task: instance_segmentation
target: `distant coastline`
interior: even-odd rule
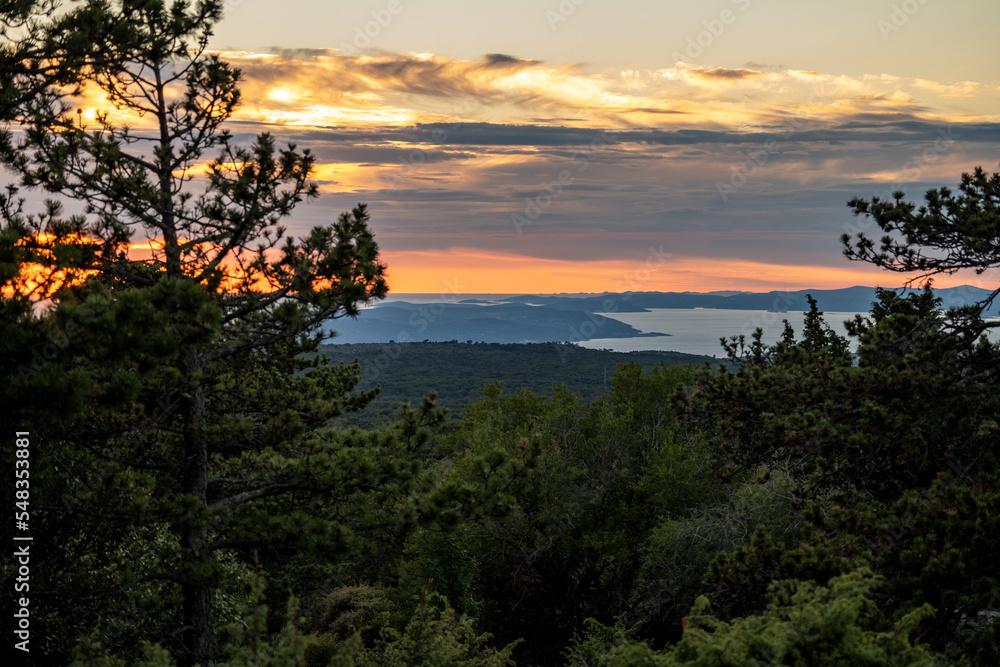
[[[812,294],[823,312],[855,314],[868,312],[877,292],[873,287],[858,286],[836,290],[802,290],[791,292],[723,292],[703,293],[681,292],[636,292],[593,294],[392,294],[384,301],[365,307],[356,319],[338,319],[327,328],[338,333],[331,343],[442,342],[449,341],[503,343],[573,342],[595,346],[599,340],[664,339],[678,334],[658,319],[635,319],[630,316],[668,311],[700,313],[699,322],[677,320],[676,326],[704,327],[697,333],[714,344],[720,336],[750,335],[754,319],[781,321],[780,315],[796,315],[808,310],[807,296]],[[968,286],[935,290],[945,307],[970,304],[985,299],[992,292],[982,288]],[[700,354],[712,354],[703,348],[668,347],[683,344],[679,338],[642,348],[627,342],[611,349],[673,349]],[[986,316],[1000,316],[1000,304],[994,304]]]

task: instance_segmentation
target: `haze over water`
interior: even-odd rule
[[[652,309],[648,312],[603,314],[607,317],[622,321],[646,333],[669,333],[669,336],[652,337],[595,339],[578,343],[582,347],[594,349],[608,349],[620,352],[647,350],[660,350],[721,357],[725,356],[718,338],[742,334],[749,338],[757,326],[763,329],[765,342],[774,343],[781,337],[784,319],[790,321],[799,339],[803,326],[804,312],[781,313],[769,311],[706,309]],[[853,319],[858,313],[850,312],[826,312],[823,317],[838,334],[846,336],[844,321]]]

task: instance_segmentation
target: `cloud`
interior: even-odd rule
[[[786,69],[785,65],[781,64],[771,64],[748,61],[742,67],[758,71],[780,72]]]
[[[535,66],[540,64],[540,61],[532,60],[527,60],[504,54],[494,53],[496,54],[486,54],[483,59],[484,63],[487,67],[512,67]]]
[[[845,278],[837,237],[853,219],[844,203],[855,196],[871,196],[897,185],[918,198],[925,188],[957,184],[960,174],[979,164],[994,165],[1000,141],[1000,90],[986,82],[936,82],[881,73],[855,77],[750,63],[738,69],[683,65],[654,70],[592,71],[576,63],[550,63],[499,53],[468,60],[433,54],[394,53],[342,54],[334,50],[274,50],[270,53],[222,53],[244,71],[243,106],[229,126],[242,142],[263,130],[313,151],[322,199],[297,209],[289,231],[299,234],[363,200],[371,205],[373,226],[398,281],[406,285],[406,270],[446,273],[450,262],[460,262],[469,277],[477,266],[518,270],[537,260],[555,272],[535,275],[536,284],[568,285],[577,274],[607,275],[643,258],[649,247],[664,245],[685,262],[676,279],[693,281],[700,261],[720,279],[733,280],[724,265],[773,272],[775,285],[805,266],[824,267]],[[85,119],[101,102],[88,98]],[[409,251],[424,253],[425,261],[407,260]],[[723,199],[719,184],[734,187]]]
[[[791,117],[819,124],[837,124],[862,115],[880,115],[889,120],[914,119],[935,122],[999,121],[1000,116],[991,115],[1000,101],[1000,91],[993,85],[967,81],[951,83],[878,74],[855,77],[767,66],[735,68],[693,66],[682,63],[658,70],[592,71],[577,63],[553,63],[493,53],[476,60],[429,54],[377,52],[358,56],[317,49],[308,50],[277,50],[270,54],[222,53],[241,67],[245,73],[243,118],[283,125],[399,126],[460,121],[488,121],[495,124],[539,124],[562,128],[599,128],[679,130],[713,129],[750,132],[781,128]]]
[[[709,79],[720,79],[731,80],[756,78],[765,76],[764,72],[744,68],[738,69],[728,69],[720,67],[713,69],[693,68],[686,71],[691,75],[697,77]]]

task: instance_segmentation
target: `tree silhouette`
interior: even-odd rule
[[[78,212],[67,215],[60,199],[31,214],[13,186],[1,197],[4,309],[12,324],[58,343],[41,359],[31,341],[19,338],[5,367],[19,381],[4,391],[20,402],[19,415],[39,419],[59,404],[60,418],[38,425],[50,437],[38,456],[52,466],[42,493],[49,515],[67,517],[60,526],[99,515],[106,525],[168,527],[172,539],[147,569],[102,590],[109,597],[154,579],[180,587],[184,609],[180,627],[170,630],[191,663],[212,664],[212,592],[220,580],[219,551],[285,540],[343,544],[351,521],[288,499],[294,494],[337,493],[347,497],[366,489],[384,496],[404,487],[416,470],[411,455],[432,412],[413,415],[392,433],[362,435],[321,431],[329,417],[364,405],[374,394],[351,395],[359,368],[302,359],[320,343],[324,321],[358,313],[359,305],[387,294],[383,268],[364,204],[297,240],[286,237],[281,222],[301,200],[316,196],[312,154],[261,135],[248,147],[237,145],[223,126],[239,104],[239,71],[206,50],[212,28],[222,15],[221,1],[122,0],[112,3],[90,2],[62,18],[53,18],[54,5],[17,4],[4,8],[4,119],[21,121],[23,130],[0,141],[0,159],[27,186],[76,202]],[[91,120],[68,103],[74,89],[101,92],[108,105]],[[149,243],[151,258],[137,259],[128,252],[136,240]]]
[[[1000,173],[987,174],[980,166],[973,171],[962,175],[958,194],[946,187],[928,190],[921,206],[905,200],[903,191],[893,192],[891,200],[875,197],[870,200],[855,198],[847,203],[856,215],[872,218],[884,235],[877,241],[861,231],[855,236],[845,233],[841,238],[845,255],[852,260],[868,262],[891,271],[920,273],[909,282],[919,282],[938,274],[952,274],[961,269],[974,269],[978,275],[1000,264]],[[985,307],[997,296],[999,288],[984,302]]]

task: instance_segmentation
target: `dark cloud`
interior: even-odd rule
[[[286,60],[313,60],[321,57],[328,56],[335,52],[329,49],[317,48],[290,48],[274,46],[267,49],[268,52],[278,56]]]
[[[355,63],[357,73],[363,77],[377,81],[381,87],[401,92],[438,97],[450,97],[456,94],[475,95],[483,93],[468,77],[455,76],[455,65],[446,61],[423,60],[401,56],[366,62]]]
[[[371,155],[366,161],[380,161],[388,152],[398,154],[402,149],[387,144],[395,142],[441,147],[439,152],[426,151],[440,161],[465,159],[479,153],[476,147],[488,147],[509,152],[520,147],[542,150],[551,155],[571,156],[577,153],[569,148],[590,148],[595,140],[611,146],[634,144],[653,146],[707,146],[733,144],[765,145],[769,142],[788,143],[841,144],[854,142],[873,143],[932,141],[940,137],[964,143],[1000,143],[1000,123],[938,123],[916,119],[911,115],[858,113],[847,116],[842,122],[821,127],[822,122],[801,120],[781,126],[770,132],[745,132],[721,130],[608,130],[535,124],[531,125],[500,124],[484,122],[424,123],[403,127],[306,129],[282,128],[282,134],[293,134],[296,141],[329,145],[348,144],[354,156]],[[232,122],[250,129],[258,124]]]
[[[714,69],[694,68],[686,70],[686,72],[693,75],[701,78],[735,80],[756,78],[766,75],[762,72],[746,68],[736,69],[731,69],[719,67]]]
[[[486,67],[507,67],[516,66],[521,67],[538,65],[542,61],[524,59],[504,54],[494,53],[492,54],[486,54],[483,59]]]
[[[477,154],[467,151],[430,149],[421,151],[420,155],[415,157],[410,155],[411,151],[392,146],[365,146],[343,145],[339,143],[328,145],[316,143],[312,152],[321,163],[377,164],[399,164],[403,161],[409,163],[417,161],[421,164],[443,163],[458,160],[466,160],[476,158]]]

